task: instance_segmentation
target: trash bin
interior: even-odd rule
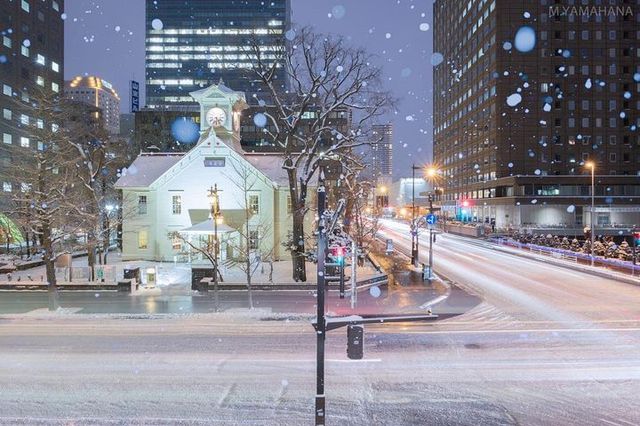
[[[347,325],[347,340],[348,338],[347,354],[349,359],[362,359],[363,355],[364,325]]]
[[[136,279],[139,283],[140,281],[140,269],[139,267],[137,268],[130,268],[124,269],[124,279]]]

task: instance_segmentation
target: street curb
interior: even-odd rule
[[[436,268],[434,268],[432,272],[433,272],[433,280],[437,280],[445,286],[446,290],[445,294],[437,297],[418,306],[418,309],[428,309],[446,300],[450,296],[451,292],[451,288],[452,284],[456,285],[455,281],[452,280],[442,274],[436,273]],[[410,259],[411,256],[403,252],[397,248],[394,248],[394,251]]]

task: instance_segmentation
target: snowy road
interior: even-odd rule
[[[491,425],[496,424],[591,425],[640,425],[640,288],[501,253],[457,237],[440,235],[436,244],[436,269],[462,286],[483,296],[484,302],[464,315],[432,324],[386,324],[366,327],[364,361],[347,361],[345,354],[345,330],[331,332],[327,342],[327,399],[328,425]],[[80,315],[47,319],[26,316],[18,319],[0,318],[0,423],[37,424],[184,424],[299,425],[312,423],[315,369],[315,336],[309,324],[298,321],[262,321],[228,313],[130,319],[96,315]],[[401,225],[390,224],[386,231],[397,245],[409,245]]]
[[[308,324],[292,321],[258,321],[224,315],[146,319],[119,319],[83,315],[52,320],[30,319],[3,321],[0,330],[0,424],[110,424],[186,424],[299,425],[312,423],[314,385],[314,335]],[[480,330],[477,325],[461,326],[454,319],[434,326],[383,325],[367,328],[365,361],[346,361],[344,331],[332,332],[328,340],[327,369],[328,424],[342,425],[463,424],[473,425],[496,424],[637,424],[640,367],[637,355],[638,330],[612,331],[608,344],[603,345],[599,333],[586,329],[546,330],[538,324],[529,324],[531,330],[511,330],[505,327]]]

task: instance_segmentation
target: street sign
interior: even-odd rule
[[[437,222],[437,218],[435,214],[428,214],[425,219],[427,224],[432,225],[433,225]]]

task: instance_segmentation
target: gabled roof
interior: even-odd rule
[[[122,175],[115,184],[116,188],[139,187],[148,187],[168,170],[180,161],[185,153],[141,153],[127,169],[123,169]]]
[[[201,99],[210,98],[214,94],[219,93],[223,95],[227,95],[226,97],[230,97],[228,95],[235,95],[236,100],[242,100],[246,102],[245,97],[245,93],[241,91],[236,91],[224,85],[221,79],[220,83],[216,85],[215,84],[205,88],[188,93],[192,97],[197,101],[200,101]]]

